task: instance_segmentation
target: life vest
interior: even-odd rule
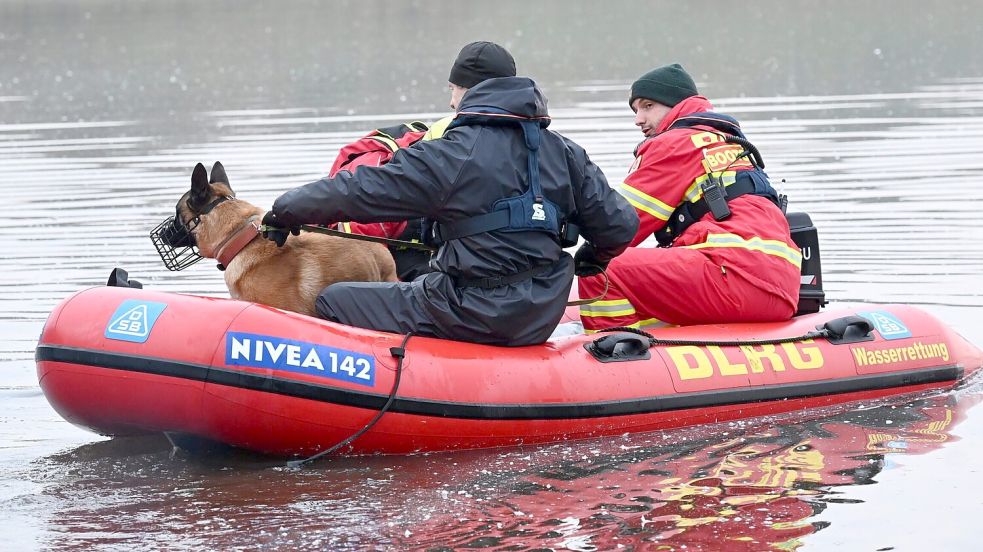
[[[428,132],[428,126],[421,122],[415,121],[390,127],[375,129],[356,141],[342,148],[339,152],[329,173],[329,177],[333,177],[341,170],[352,172],[360,166],[381,166],[390,161],[397,150],[411,146],[421,140]],[[387,238],[413,240],[418,232],[413,231],[406,222],[376,224],[339,223],[338,229],[346,232]]]
[[[333,176],[339,171],[347,169],[358,159],[368,154],[372,154],[373,158],[371,162],[361,162],[354,166],[368,165],[375,166],[381,166],[390,160],[395,152],[411,145],[422,139],[428,130],[427,124],[417,121],[391,127],[376,129],[360,139],[344,147],[340,150],[328,175]]]
[[[706,129],[719,137],[718,141],[708,143],[704,150],[704,166],[709,184],[719,186],[726,202],[746,194],[760,195],[769,199],[785,212],[785,199],[772,187],[764,170],[764,164],[758,151],[745,137],[736,119],[726,115],[712,112],[698,112],[680,118],[673,122],[667,130],[689,128]],[[676,207],[663,228],[654,234],[661,247],[667,247],[690,226],[712,210],[712,186],[693,200],[685,200]],[[716,162],[706,154],[714,155],[712,149],[722,147],[725,151],[716,151],[717,156],[722,156],[722,161]],[[735,155],[734,143],[744,151]],[[733,166],[734,172],[728,172]]]
[[[527,160],[527,179],[529,187],[521,196],[498,199],[492,204],[490,212],[454,222],[434,225],[433,234],[437,243],[491,231],[515,232],[524,231],[540,231],[549,233],[561,241],[563,221],[558,207],[544,196],[540,182],[539,151],[542,139],[542,129],[547,127],[551,120],[547,117],[523,117],[496,107],[477,106],[458,113],[447,130],[462,126],[498,126],[519,127],[522,131],[525,143],[529,153]]]
[[[388,162],[399,149],[408,147],[422,140],[437,138],[443,133],[417,121],[374,130],[358,140],[342,148],[339,152],[329,174],[331,176],[342,170],[354,171],[358,166],[381,166]],[[345,232],[407,241],[424,242],[429,238],[429,221],[422,218],[408,221],[368,224],[344,222],[338,224],[338,229]],[[404,281],[409,281],[428,271],[429,252],[392,244],[389,249],[397,265],[397,276]]]

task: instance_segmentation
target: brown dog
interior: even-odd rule
[[[322,289],[335,282],[352,281],[397,281],[395,264],[391,255],[384,245],[351,240],[345,238],[305,232],[289,238],[281,248],[259,235],[260,220],[265,211],[247,202],[236,199],[223,166],[216,161],[209,178],[203,165],[198,163],[192,174],[191,189],[179,199],[173,223],[157,236],[152,234],[160,252],[162,242],[171,248],[196,246],[198,255],[219,260],[227,286],[233,298],[246,300],[308,315],[315,316],[315,300]],[[166,264],[168,260],[161,251]]]

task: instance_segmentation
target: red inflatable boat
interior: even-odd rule
[[[775,413],[827,404],[952,386],[981,367],[983,353],[930,315],[908,306],[882,305],[832,309],[783,323],[698,326],[661,329],[653,337],[620,331],[558,338],[540,346],[505,348],[383,333],[344,326],[247,302],[116,287],[83,290],[62,302],[49,316],[36,351],[39,382],[50,404],[68,421],[108,436],[154,432],[212,440],[256,451],[285,456],[311,455],[365,431],[339,451],[347,454],[400,453],[531,444],[663,429]]]

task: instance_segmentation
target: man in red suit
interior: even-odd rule
[[[606,270],[610,283],[604,299],[580,308],[586,332],[619,326],[647,329],[668,325],[788,320],[796,312],[800,283],[801,253],[792,240],[780,198],[770,184],[756,149],[746,140],[736,119],[714,112],[711,103],[697,91],[694,81],[678,63],[652,69],[633,84],[629,101],[636,123],[646,138],[635,150],[635,160],[620,190],[636,210],[642,222],[628,250],[611,261]],[[589,242],[577,252],[580,297],[597,297],[604,291],[603,263],[596,263]],[[638,247],[654,235],[660,247]]]

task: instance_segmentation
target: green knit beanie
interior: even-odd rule
[[[672,107],[688,97],[699,95],[695,83],[688,73],[678,64],[671,64],[651,70],[633,83],[629,101],[631,107],[637,98],[645,98]]]

